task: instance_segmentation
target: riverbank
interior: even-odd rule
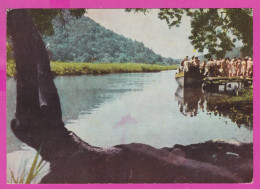
[[[187,145],[182,145],[176,144],[171,148],[167,147],[159,149],[154,148],[145,144],[135,143],[113,147],[123,150],[131,146],[131,153],[137,152],[142,158],[138,159],[138,161],[145,158],[149,160],[152,157],[154,162],[157,158],[159,163],[149,164],[148,168],[152,169],[160,163],[166,164],[168,169],[159,169],[161,171],[157,177],[151,178],[149,182],[158,183],[223,183],[228,182],[251,183],[253,179],[253,143],[244,143],[234,140],[223,141],[221,140],[211,140],[206,142]],[[83,175],[85,171],[74,171],[83,169],[89,165],[76,163],[80,160],[87,162],[86,156],[81,152],[77,157],[77,161],[67,161],[63,163],[60,162],[63,167],[60,169],[50,169],[50,164],[43,161],[42,166],[37,166],[36,169],[39,168],[37,174],[30,180],[19,178],[28,178],[31,167],[36,166],[33,164],[33,160],[37,155],[36,151],[29,149],[31,150],[23,150],[10,153],[7,155],[9,168],[7,172],[7,184],[21,184],[25,182],[32,184],[43,183],[54,183],[58,184],[66,182],[67,183],[71,183],[83,177],[80,183],[88,183],[90,182],[87,176]],[[142,182],[139,180],[133,180],[139,175],[133,174],[133,179],[125,180],[121,180],[121,182],[129,183]],[[75,176],[74,179],[63,177],[62,171],[65,169],[70,174]],[[16,167],[14,166],[24,167],[24,173],[15,172]],[[89,164],[94,167],[98,160],[97,158]],[[90,171],[94,169],[89,169],[88,173],[94,176],[98,173]],[[146,154],[148,150],[153,152],[153,156]],[[95,182],[99,183],[104,182],[104,180],[100,179]],[[112,170],[110,170],[108,175],[103,175],[106,177],[110,176]],[[63,158],[68,158],[75,159],[75,157],[68,156]],[[78,169],[69,169],[77,165]],[[227,179],[234,177],[234,180],[228,181]],[[115,182],[119,182],[119,180],[112,180],[111,183]],[[119,158],[120,162],[124,161],[124,158]],[[192,166],[186,162],[192,162]],[[195,169],[197,174],[193,174]],[[164,161],[165,157],[168,161]],[[53,166],[57,167],[57,163]],[[59,161],[63,161],[61,158]],[[118,171],[123,171],[122,169]]]
[[[219,98],[217,97],[212,98],[208,99],[208,107],[209,111],[213,111],[216,115],[217,114],[225,116],[229,116],[233,122],[237,123],[239,127],[242,123],[243,124],[251,129],[253,125],[253,87],[249,87],[251,88],[247,88],[242,92],[240,92],[238,96],[228,96]]]
[[[51,68],[53,75],[79,75],[88,74],[92,75],[99,74],[120,73],[124,73],[145,72],[156,72],[166,70],[173,70],[177,69],[177,65],[166,66],[162,65],[153,64],[131,63],[86,63],[66,62],[51,62]],[[7,62],[7,76],[8,76],[12,77],[16,75],[15,64],[12,60]]]

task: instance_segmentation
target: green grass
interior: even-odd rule
[[[242,92],[242,93],[237,96],[232,97],[227,100],[231,103],[247,102],[249,102],[253,103],[253,86],[252,88],[244,89],[246,90]]]
[[[168,66],[156,65],[148,64],[128,63],[73,63],[55,62],[51,62],[51,69],[54,75],[71,75],[92,74],[100,74],[117,73],[121,73],[142,72],[153,72],[165,70],[175,69],[177,67],[173,66]]]
[[[244,91],[241,92],[237,95],[239,96],[230,96],[222,97],[215,102],[218,103],[225,103],[229,104],[246,103],[253,103],[253,87],[249,87],[251,88],[245,88]]]
[[[176,65],[167,66],[154,64],[130,63],[85,63],[65,62],[51,62],[51,68],[53,75],[72,75],[93,74],[99,74],[120,73],[124,73],[145,72],[156,72],[166,70],[172,70],[177,69]],[[15,65],[14,61],[8,61],[7,66],[7,76],[13,77],[16,73],[15,69]]]

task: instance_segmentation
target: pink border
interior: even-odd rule
[[[253,189],[260,188],[260,175],[258,169],[260,165],[260,140],[256,140],[260,135],[260,130],[257,126],[260,120],[257,110],[260,108],[260,104],[256,100],[259,96],[260,86],[256,85],[254,87],[254,180],[253,184],[127,184],[115,184],[103,185],[99,184],[83,185],[7,185],[6,182],[6,112],[4,107],[6,107],[6,66],[5,62],[6,58],[6,49],[5,45],[6,37],[6,9],[9,8],[87,8],[164,8],[254,8],[254,62],[256,62],[254,68],[255,72],[254,79],[254,83],[260,82],[260,77],[256,76],[256,71],[260,72],[259,63],[260,57],[259,53],[260,43],[260,4],[258,0],[219,0],[215,1],[209,0],[135,0],[1,0],[0,3],[0,51],[0,100],[1,104],[0,113],[0,155],[0,188],[35,188],[33,187],[42,188],[62,188],[66,189],[73,188],[83,188],[87,187],[96,188],[149,188],[198,188],[202,189],[211,188],[255,188]]]

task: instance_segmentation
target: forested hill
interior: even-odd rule
[[[54,29],[55,35],[48,37],[44,37],[44,40],[49,51],[50,51],[51,61],[58,61],[93,62],[120,63],[128,62],[141,63],[164,64],[168,65],[178,63],[171,58],[165,58],[155,53],[149,48],[145,47],[143,43],[132,40],[125,37],[105,28],[91,19],[87,17],[83,16],[78,19],[73,18],[69,15],[65,15],[66,25],[62,24],[61,20],[54,20]]]

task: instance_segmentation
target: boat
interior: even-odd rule
[[[179,86],[185,88],[193,88],[200,87],[202,84],[204,76],[200,71],[201,70],[197,67],[191,66],[188,71],[184,71],[178,72],[175,74],[175,79]]]

